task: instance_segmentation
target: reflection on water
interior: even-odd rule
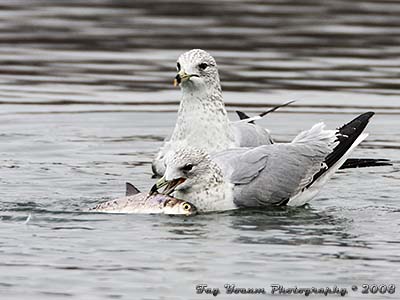
[[[336,285],[350,288],[351,284],[372,283],[391,283],[399,277],[400,213],[399,202],[400,92],[400,2],[392,0],[321,1],[317,0],[226,0],[222,1],[112,0],[83,1],[73,0],[16,0],[0,2],[0,197],[0,251],[3,261],[0,265],[0,298],[26,299],[28,295],[40,299],[74,298],[79,299],[162,299],[198,299],[194,285],[204,283],[221,288],[228,282],[246,287],[267,286],[273,283],[322,287]],[[294,104],[266,117],[260,124],[270,129],[278,141],[288,141],[300,130],[322,120],[331,128],[337,127],[366,109],[378,112],[367,129],[371,135],[356,152],[357,156],[390,158],[396,162],[393,167],[341,171],[308,207],[293,209],[274,209],[266,212],[246,211],[200,215],[192,218],[157,216],[88,214],[81,211],[94,204],[123,194],[125,181],[130,181],[143,192],[152,185],[150,162],[163,139],[171,132],[179,99],[179,90],[171,87],[175,72],[175,61],[179,54],[191,48],[202,48],[210,51],[218,61],[227,107],[231,111],[239,108],[252,114],[289,100],[298,100]],[[352,292],[351,299],[366,298]]]
[[[278,209],[273,211],[263,212],[251,212],[251,215],[234,218],[232,222],[232,229],[243,231],[235,240],[235,242],[247,244],[284,245],[331,245],[345,247],[367,247],[366,242],[362,241],[357,241],[357,236],[347,231],[351,221],[341,216],[336,215],[323,211],[317,211],[309,207],[296,208]],[[240,212],[239,215],[244,215]]]
[[[244,99],[233,92],[255,93],[246,99],[245,107],[256,107],[285,100],[292,96],[302,101],[296,105],[307,110],[318,104],[324,107],[331,105],[333,111],[347,107],[379,106],[383,112],[399,113],[400,109],[395,98],[399,93],[400,31],[397,4],[385,1],[373,2],[366,0],[348,1],[340,0],[330,1],[240,1],[230,0],[217,3],[210,1],[92,1],[24,1],[4,2],[0,16],[0,58],[2,62],[0,86],[0,103],[79,105],[68,110],[94,110],[93,104],[109,104],[98,109],[115,109],[113,105],[130,105],[123,109],[146,110],[173,110],[178,102],[178,94],[173,91],[171,85],[176,57],[182,52],[197,47],[210,50],[219,63],[224,90],[228,92],[227,102],[232,106],[240,106]],[[316,97],[306,92],[335,92],[327,98],[324,94]]]

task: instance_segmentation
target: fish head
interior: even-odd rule
[[[186,216],[198,214],[197,213],[197,208],[192,204],[186,201],[174,198],[171,198],[164,202],[164,213],[170,215],[188,215]]]

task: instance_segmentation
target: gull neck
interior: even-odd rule
[[[204,149],[209,153],[214,151],[223,150],[234,146],[234,137],[223,101],[221,87],[213,87],[212,89],[200,88],[201,89],[186,88],[182,88],[182,97],[179,108],[177,122],[170,141],[186,140],[190,146],[198,147]]]

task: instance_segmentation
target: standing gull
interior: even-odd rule
[[[165,158],[167,153],[174,150],[176,144],[184,145],[204,149],[207,153],[211,153],[235,147],[255,147],[260,145],[271,144],[272,140],[267,130],[257,125],[244,122],[231,122],[228,117],[224,104],[217,66],[215,59],[204,50],[195,49],[182,54],[179,58],[177,64],[178,75],[176,77],[176,83],[180,85],[182,90],[182,95],[176,124],[170,139],[164,143],[152,164],[153,172],[157,175],[163,175],[165,171]]]
[[[166,157],[166,173],[153,188],[154,191],[166,185],[164,193],[169,194],[175,191],[175,198],[188,199],[201,211],[218,211],[234,209],[242,207],[261,207],[271,205],[301,206],[316,196],[324,184],[345,161],[354,148],[369,135],[363,132],[374,112],[369,112],[359,116],[337,130],[325,130],[323,123],[316,124],[310,130],[302,132],[290,143],[268,145],[251,148],[235,148],[222,151],[210,156],[203,150],[189,147],[180,148]]]

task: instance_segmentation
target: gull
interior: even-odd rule
[[[182,94],[176,124],[171,136],[160,149],[152,163],[152,167],[154,174],[163,176],[165,169],[165,158],[167,153],[174,150],[176,144],[189,146],[204,149],[207,153],[211,153],[235,147],[253,147],[261,145],[272,144],[273,142],[268,130],[256,125],[242,120],[237,122],[230,122],[223,100],[222,91],[216,61],[210,54],[203,50],[199,49],[194,49],[182,54],[178,59],[177,64],[177,69],[178,73],[175,80],[176,84],[181,86]],[[248,120],[253,122],[257,118]]]
[[[301,132],[289,143],[280,143],[255,147],[243,147],[227,149],[210,155],[202,149],[191,147],[180,147],[173,153],[167,154],[165,175],[153,186],[151,193],[165,186],[164,194],[174,193],[174,197],[186,199],[194,204],[200,212],[232,210],[244,207],[264,207],[274,205],[302,206],[317,195],[322,187],[335,172],[346,160],[355,147],[361,143],[368,135],[364,130],[374,113],[368,112],[363,114],[336,130],[326,130],[324,123],[319,123],[313,126],[310,130]]]
[[[175,84],[180,86],[182,94],[176,123],[171,136],[167,138],[152,162],[153,173],[157,176],[162,176],[165,172],[165,161],[167,154],[176,150],[178,144],[181,148],[186,146],[202,149],[210,154],[227,149],[239,147],[254,147],[273,144],[274,142],[268,130],[257,125],[253,122],[281,107],[291,104],[293,100],[254,117],[249,117],[242,112],[237,112],[241,120],[234,122],[230,121],[224,104],[217,65],[215,59],[206,51],[199,49],[194,49],[180,55],[177,62],[177,75],[175,79]],[[389,161],[382,159],[352,159],[344,163],[343,168],[351,168],[390,165]]]

